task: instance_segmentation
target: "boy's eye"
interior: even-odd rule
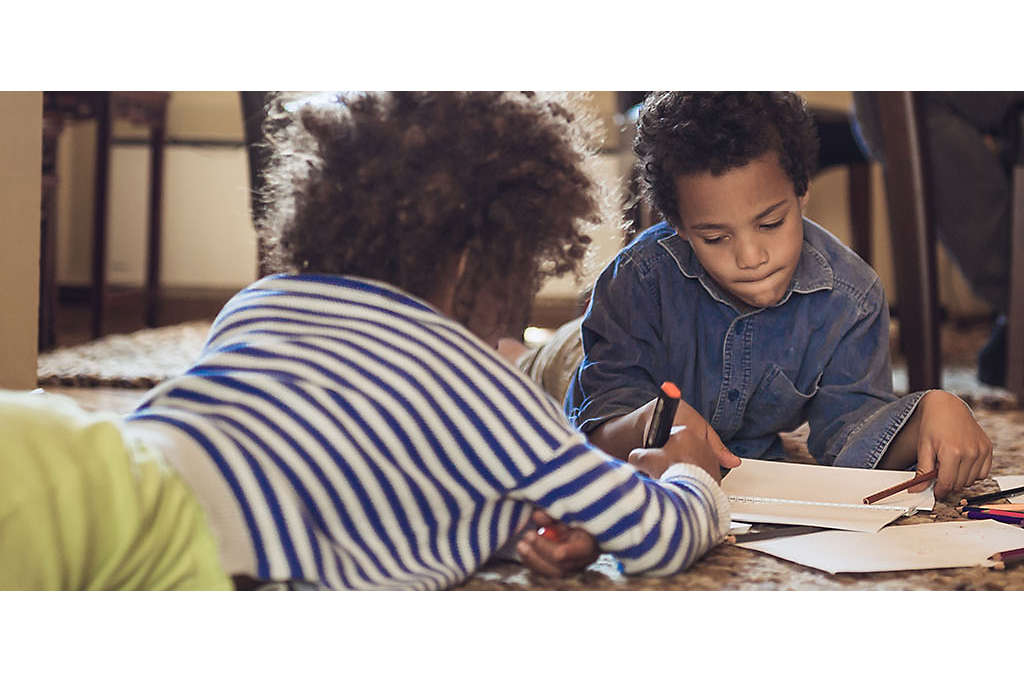
[[[762,224],[761,227],[765,229],[774,229],[779,227],[783,224],[784,220],[781,219],[772,223]]]
[[[723,240],[723,236],[715,236],[717,237],[703,238],[703,241],[707,244],[714,244],[719,243]]]

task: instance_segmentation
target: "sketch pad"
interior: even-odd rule
[[[872,505],[863,504],[864,497],[913,478],[915,472],[887,471],[742,459],[742,464],[731,471],[722,481],[722,489],[729,498],[733,519],[738,521],[818,526],[836,529],[875,532],[894,520],[914,510],[931,510],[935,503],[931,487],[920,493],[901,492]]]
[[[758,551],[830,573],[933,569],[993,565],[989,557],[997,552],[1024,547],[1024,529],[992,520],[925,523],[884,528],[877,533],[862,533],[842,531],[826,531],[804,535],[750,542],[737,546]]]
[[[1002,476],[994,476],[992,477],[996,482],[1001,490],[1006,490],[1021,486],[1024,486],[1024,475],[1004,475]],[[1011,503],[1024,503],[1024,494],[1020,494],[1008,498]]]

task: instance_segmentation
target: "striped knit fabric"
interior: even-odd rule
[[[235,296],[217,317],[200,360],[185,375],[156,386],[130,420],[137,426],[150,420],[174,426],[199,445],[196,451],[211,459],[237,501],[252,545],[256,577],[267,580],[303,579],[334,589],[423,589],[448,587],[465,579],[524,526],[534,505],[595,535],[603,551],[616,553],[627,571],[666,574],[682,569],[719,541],[728,527],[727,503],[712,479],[694,465],[672,466],[673,476],[655,482],[589,446],[547,395],[462,327],[423,302],[383,283],[353,278],[279,275],[260,280]]]

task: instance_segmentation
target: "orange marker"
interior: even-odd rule
[[[643,440],[643,448],[662,448],[668,440],[675,415],[682,394],[674,383],[667,381],[661,385],[660,394],[656,403]]]

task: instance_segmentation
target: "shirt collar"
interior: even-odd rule
[[[698,280],[708,293],[716,300],[733,308],[742,314],[760,310],[745,303],[729,293],[714,280],[703,268],[688,241],[674,232],[658,240],[659,244],[670,254],[685,277]],[[808,221],[804,219],[805,238],[802,243],[801,255],[795,272],[782,299],[773,308],[785,304],[793,293],[806,294],[822,290],[832,290],[834,283],[834,271],[822,252],[806,240]]]

